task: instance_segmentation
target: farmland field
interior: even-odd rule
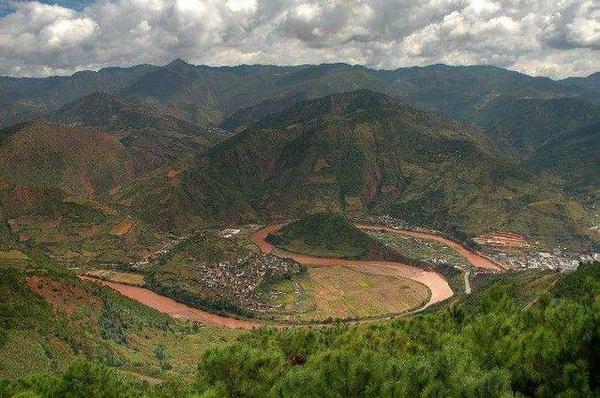
[[[129,272],[121,272],[109,270],[101,269],[97,269],[99,270],[90,271],[85,274],[93,277],[110,281],[115,282],[122,283],[130,285],[143,286],[145,283],[143,275],[135,273]]]
[[[440,243],[397,234],[389,232],[376,232],[368,231],[370,235],[383,242],[388,247],[408,257],[431,263],[434,260],[442,261],[451,265],[464,266],[470,266],[469,262],[461,255],[451,248],[447,247]]]
[[[285,320],[296,321],[321,321],[331,319],[360,318],[379,316],[404,312],[421,306],[428,300],[430,292],[426,286],[412,280],[386,274],[374,274],[368,267],[350,266],[329,266],[325,267],[310,267],[307,277],[291,282],[287,281],[279,285],[271,294],[276,297],[280,305],[279,312]]]

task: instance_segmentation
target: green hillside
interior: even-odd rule
[[[374,240],[367,234],[359,230],[346,220],[343,215],[335,213],[314,213],[285,226],[275,234],[269,236],[269,241],[275,245],[291,252],[325,257],[344,258],[363,258],[375,244]]]
[[[90,197],[101,195],[111,188],[132,178],[134,173],[132,159],[126,149],[121,145],[116,137],[100,130],[58,124],[40,121],[21,125],[5,130],[0,141],[0,186],[29,186],[61,190],[67,194]]]
[[[97,127],[117,134],[121,142],[132,154],[136,162],[137,169],[144,171],[149,171],[177,157],[188,154],[201,154],[209,147],[227,138],[229,134],[218,128],[210,126],[202,126],[182,120],[176,112],[160,105],[146,102],[141,102],[102,92],[96,92],[66,105],[51,115],[51,119],[60,123],[81,125],[88,127]]]
[[[26,392],[44,397],[61,396],[76,391],[90,397],[111,396],[222,396],[226,397],[305,396],[392,396],[409,397],[423,395],[448,396],[576,396],[593,397],[600,393],[598,342],[600,338],[598,312],[600,263],[586,265],[571,273],[539,272],[517,272],[498,276],[495,282],[448,307],[407,318],[373,324],[345,325],[312,329],[264,329],[243,334],[234,341],[213,347],[202,354],[195,382],[170,382],[157,386],[133,381],[109,368],[95,364],[77,363],[59,375],[0,381],[0,395],[9,396]]]
[[[270,217],[294,217],[313,210],[327,210],[389,213],[414,223],[453,233],[456,229],[472,235],[495,229],[511,229],[550,239],[559,238],[571,240],[585,232],[579,218],[586,210],[553,188],[494,151],[483,134],[477,130],[435,114],[421,111],[392,98],[367,91],[358,91],[305,102],[265,119],[211,151],[207,169],[215,179],[239,188],[259,212]]]
[[[342,64],[303,65],[297,66],[247,65],[224,67],[194,66],[179,59],[164,66],[139,65],[131,68],[108,68],[95,72],[80,72],[71,76],[31,79],[0,78],[0,126],[28,120],[53,111],[68,103],[97,91],[102,91],[151,101],[166,106],[188,121],[203,125],[220,123],[232,116],[225,124],[254,121],[263,116],[283,109],[278,103],[293,103],[302,100],[359,89],[369,89],[407,99],[411,102],[446,115],[473,123],[477,121],[477,111],[486,105],[490,98],[503,97],[517,99],[547,99],[567,97],[578,98],[585,102],[598,104],[596,77],[568,79],[564,81],[554,81],[548,78],[534,77],[492,66],[457,66],[435,65],[384,70],[370,69],[362,66]]]
[[[200,352],[212,345],[215,339],[225,339],[234,336],[235,332],[204,327],[200,328],[186,323],[177,321],[97,285],[79,281],[75,275],[64,270],[63,266],[34,252],[0,251],[0,359],[0,378],[15,378],[43,373],[60,373],[80,359],[93,360],[110,367],[147,376],[162,377],[173,371],[181,375],[193,375],[197,357],[188,355],[179,348]],[[6,396],[6,392],[0,392],[0,396]]]
[[[181,60],[175,60],[169,64],[147,74],[131,85],[122,90],[122,94],[130,97],[157,100],[162,104],[183,113],[190,120],[201,124],[210,123],[219,123],[239,109],[259,104],[266,100],[283,98],[296,95],[302,98],[314,98],[334,93],[352,90],[361,87],[386,92],[386,83],[371,73],[367,68],[342,64],[309,65],[289,67],[269,66],[248,66],[212,68],[204,65],[197,66],[191,65]]]
[[[493,100],[483,106],[474,113],[473,117],[477,125],[485,128],[488,135],[494,142],[502,143],[512,152],[524,157],[530,156],[546,144],[558,140],[568,132],[600,120],[600,106],[589,104],[577,99],[568,97],[545,99],[524,99],[505,97]]]
[[[270,219],[299,217],[308,212],[321,211],[387,213],[417,224],[456,234],[474,235],[499,229],[507,229],[527,233],[549,242],[574,243],[586,239],[587,227],[582,220],[586,218],[586,210],[554,188],[495,151],[481,131],[435,114],[418,110],[398,100],[370,91],[362,90],[303,102],[277,114],[266,117],[252,127],[212,149],[206,159],[183,162],[173,168],[177,173],[176,183],[168,179],[169,168],[164,168],[119,191],[119,202],[141,211],[146,220],[169,226],[190,225],[203,219],[214,220],[217,213],[222,222],[251,219],[255,217]]]
[[[149,65],[137,65],[127,68],[111,67],[102,69],[98,71],[81,71],[69,76],[55,76],[37,79],[29,78],[0,77],[0,101],[3,105],[0,109],[0,127],[3,127],[40,118],[66,104],[79,98],[98,91],[116,92],[125,87],[132,84],[143,76],[157,67]]]
[[[248,222],[256,219],[255,211],[247,201],[247,198],[238,191],[235,186],[231,186],[205,172],[204,162],[194,157],[185,157],[153,171],[114,191],[112,197],[114,201],[128,208],[143,220],[164,230],[177,231],[185,231],[200,226],[220,225],[229,222]]]
[[[275,245],[292,252],[314,255],[322,257],[359,258],[368,252],[371,240],[367,234],[359,230],[347,221],[342,214],[328,213],[315,213],[302,218],[284,227],[279,231],[269,237],[269,241]]]
[[[537,171],[559,179],[559,184],[565,187],[568,191],[579,193],[598,193],[598,182],[600,174],[600,155],[598,149],[600,145],[600,123],[597,122],[571,131],[558,138],[552,140],[538,150],[528,163],[529,167]]]

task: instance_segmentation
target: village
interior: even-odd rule
[[[129,265],[132,270],[147,270],[151,267],[164,267],[168,269],[173,256],[177,257],[177,261],[184,261],[186,268],[191,270],[180,275],[182,289],[192,292],[203,300],[216,303],[229,303],[233,306],[254,312],[268,312],[273,306],[263,300],[258,292],[261,287],[302,273],[303,267],[292,260],[281,258],[256,251],[240,250],[238,257],[233,260],[225,261],[201,261],[192,254],[186,254],[186,244],[200,238],[204,234],[220,239],[224,245],[234,245],[247,239],[246,234],[256,229],[257,225],[247,225],[242,228],[227,228],[220,230],[212,230],[201,233],[178,236],[169,234],[159,250]]]

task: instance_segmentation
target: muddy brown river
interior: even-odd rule
[[[287,224],[277,224],[261,228],[252,235],[252,240],[263,253],[275,255],[284,258],[289,258],[306,265],[317,266],[334,266],[345,265],[359,268],[371,273],[376,274],[395,276],[410,279],[423,284],[427,286],[431,292],[430,300],[422,307],[412,311],[418,311],[445,300],[452,296],[453,292],[445,278],[435,272],[423,270],[417,267],[397,262],[387,261],[353,260],[330,258],[323,258],[288,252],[274,246],[265,239],[269,236]],[[156,293],[146,288],[84,276],[79,277],[84,280],[96,282],[106,286],[129,298],[176,318],[200,323],[228,328],[243,329],[253,329],[264,325],[261,321],[239,319],[215,314],[185,305],[165,296]],[[390,232],[439,242],[453,249],[462,255],[475,267],[493,270],[501,270],[502,266],[488,258],[467,249],[457,243],[437,235],[424,232],[365,225],[356,225],[362,229]]]

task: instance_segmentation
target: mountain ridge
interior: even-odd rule
[[[312,211],[328,211],[390,213],[413,223],[447,231],[460,230],[475,235],[491,228],[509,228],[540,235],[547,229],[557,232],[564,238],[582,233],[581,225],[558,208],[547,214],[537,207],[546,202],[564,201],[572,206],[578,206],[496,151],[482,132],[454,120],[415,108],[398,99],[367,90],[358,90],[301,102],[279,113],[267,116],[230,139],[210,149],[206,158],[180,170],[178,176],[180,188],[188,191],[193,187],[189,183],[202,176],[230,188],[245,206],[249,205],[259,219],[285,219]],[[139,187],[123,197],[137,208],[144,200],[135,193],[145,190]],[[514,207],[514,200],[522,201],[522,207]],[[525,220],[534,220],[530,229]],[[556,224],[555,216],[563,221]]]

